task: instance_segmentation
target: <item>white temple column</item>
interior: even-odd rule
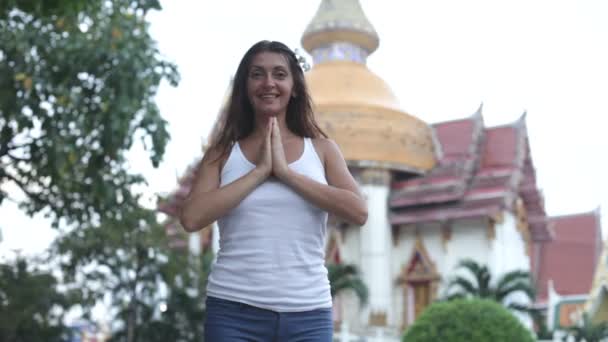
[[[369,298],[368,305],[362,311],[362,324],[367,325],[387,325],[391,307],[391,278],[390,274],[391,228],[388,219],[388,201],[390,181],[390,170],[367,169],[361,171],[358,178],[362,192],[366,199],[368,207],[368,219],[365,225],[361,228],[360,243],[361,271],[362,277],[369,290]]]

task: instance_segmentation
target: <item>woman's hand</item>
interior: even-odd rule
[[[256,164],[256,168],[266,179],[273,171],[272,143],[271,140],[273,131],[272,128],[273,126],[272,121],[274,120],[270,119],[266,127],[265,138],[259,149]]]
[[[272,137],[271,141],[272,145],[272,172],[274,176],[283,181],[284,181],[288,174],[289,170],[285,155],[283,146],[278,122],[275,116],[271,119],[272,123]]]

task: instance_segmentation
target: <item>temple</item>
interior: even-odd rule
[[[339,145],[367,201],[370,216],[364,227],[352,226],[331,216],[326,258],[330,262],[357,265],[369,290],[369,303],[361,307],[354,296],[344,295],[334,299],[334,317],[338,326],[345,322],[359,336],[381,333],[389,339],[399,340],[400,335],[430,303],[446,294],[446,285],[461,260],[469,258],[486,265],[496,277],[513,270],[529,271],[534,276],[538,294],[536,302],[529,304],[545,311],[548,325],[556,330],[572,325],[582,310],[592,310],[598,318],[606,316],[606,265],[598,272],[598,260],[603,247],[598,211],[558,217],[547,216],[542,195],[538,188],[526,123],[526,112],[510,124],[493,127],[484,125],[482,105],[476,112],[453,121],[430,124],[424,121],[424,116],[407,113],[384,81],[367,68],[366,61],[379,46],[379,36],[365,15],[358,0],[322,0],[317,12],[303,33],[302,45],[313,58],[313,66],[306,76],[320,125]],[[180,204],[188,193],[196,167],[195,161],[179,181],[179,188],[159,204],[159,210],[167,214],[166,228],[172,244],[177,248],[192,245],[195,251],[206,249],[217,250],[217,228],[205,229],[188,240],[175,217]],[[521,320],[531,328],[533,324],[522,315]]]

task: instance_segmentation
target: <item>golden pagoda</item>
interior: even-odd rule
[[[358,0],[322,0],[317,12],[302,36],[302,46],[312,55],[314,65],[306,77],[315,106],[317,118],[321,126],[331,138],[337,142],[350,166],[403,171],[419,174],[427,172],[435,165],[436,157],[432,130],[425,122],[403,111],[389,86],[379,77],[366,67],[366,58],[378,48],[380,38],[365,15]]]

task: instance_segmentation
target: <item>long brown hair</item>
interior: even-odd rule
[[[303,71],[294,52],[281,42],[264,40],[253,45],[245,54],[239,64],[233,83],[231,93],[226,110],[220,117],[215,135],[212,139],[210,149],[219,151],[220,158],[228,153],[236,141],[243,139],[253,132],[255,121],[255,114],[247,93],[247,80],[252,59],[260,52],[271,52],[281,54],[287,59],[294,82],[293,92],[295,96],[290,98],[287,109],[286,122],[288,129],[298,136],[316,138],[321,136],[327,137],[315,120],[312,107],[312,101],[307,88]]]

